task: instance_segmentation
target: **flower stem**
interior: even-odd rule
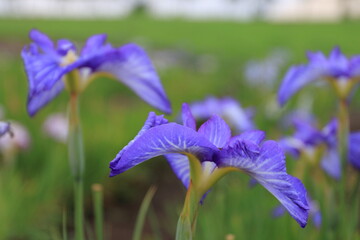
[[[190,182],[186,196],[183,209],[180,215],[177,226],[176,236],[176,240],[192,240],[195,233],[196,228],[196,224],[198,213],[199,202],[200,200],[196,193],[194,188]]]
[[[349,122],[348,103],[346,99],[341,99],[339,103],[338,122],[339,120],[338,133],[338,150],[341,161],[341,179],[338,188],[338,195],[340,199],[339,202],[339,210],[338,215],[342,216],[339,222],[340,226],[339,237],[345,239],[349,239],[347,228],[347,224],[346,193],[346,187],[347,179],[346,168],[348,160],[347,157],[348,148],[349,128]]]
[[[79,117],[78,108],[78,94],[72,92],[70,96],[69,113],[69,123],[68,146],[69,160],[74,182],[74,211],[75,233],[75,240],[84,240],[84,221],[83,198],[83,177],[85,161],[84,160],[84,153],[82,135]]]
[[[93,203],[95,220],[96,240],[103,240],[104,238],[103,223],[104,219],[103,215],[103,189],[101,184],[94,184],[92,185],[93,197]]]

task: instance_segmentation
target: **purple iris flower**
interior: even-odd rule
[[[295,66],[291,67],[286,74],[280,87],[278,94],[278,100],[280,105],[284,105],[293,95],[306,85],[319,79],[324,79],[329,80],[332,85],[334,85],[336,91],[340,98],[347,98],[353,87],[360,79],[360,56],[356,56],[348,58],[340,51],[339,47],[335,47],[331,52],[328,58],[321,52],[310,52],[307,54],[308,64]]]
[[[293,136],[284,138],[279,142],[284,151],[296,158],[300,157],[300,155],[305,154],[313,158],[317,148],[324,145],[326,149],[322,157],[321,166],[325,171],[329,175],[335,179],[341,179],[341,162],[337,147],[337,136],[338,122],[336,118],[332,119],[323,129],[318,129],[312,121],[303,120],[298,118],[299,119],[294,119],[294,126],[296,130]],[[348,159],[352,166],[360,170],[360,152],[358,148],[360,141],[360,132],[352,132],[349,137]]]
[[[4,136],[7,133],[11,131],[10,124],[11,123],[7,122],[0,121],[0,137]]]
[[[183,104],[182,113],[183,125],[168,122],[163,116],[158,116],[151,112],[143,127],[135,138],[117,154],[114,160],[110,162],[111,171],[110,176],[114,176],[156,156],[165,155],[175,173],[187,188],[194,179],[190,179],[189,166],[190,156],[195,156],[201,165],[202,172],[200,180],[202,192],[198,194],[204,195],[225,173],[232,171],[238,171],[248,174],[275,196],[291,215],[303,228],[307,224],[308,206],[306,198],[306,191],[300,180],[286,173],[285,156],[279,144],[273,140],[264,141],[265,133],[258,130],[251,130],[232,137],[230,128],[220,116],[214,115],[197,129],[194,118],[187,104]]]
[[[130,88],[144,100],[154,107],[166,113],[171,113],[171,108],[170,103],[165,93],[158,76],[150,60],[143,49],[135,44],[127,44],[116,49],[106,42],[106,34],[95,35],[87,39],[87,40],[81,51],[77,52],[76,47],[72,42],[66,39],[62,39],[58,40],[56,46],[48,36],[37,30],[30,30],[29,37],[33,42],[28,46],[24,47],[21,54],[23,59],[29,83],[29,91],[27,107],[28,113],[32,116],[62,91],[65,86],[64,80],[69,73],[75,72],[80,79],[80,86],[78,86],[81,90],[92,80],[100,74],[119,80]]]
[[[209,118],[214,114],[221,116],[229,121],[230,125],[232,126],[239,132],[247,130],[255,129],[255,125],[252,121],[252,112],[247,109],[243,109],[240,103],[234,99],[230,97],[220,98],[213,97],[211,96],[202,101],[196,102],[190,104],[190,108],[193,115],[197,120],[205,120]]]

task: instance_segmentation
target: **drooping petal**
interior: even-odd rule
[[[297,179],[287,174],[285,164],[285,157],[283,152],[279,145],[274,141],[266,141],[261,147],[258,154],[254,154],[250,143],[252,142],[240,141],[238,143],[224,149],[219,153],[218,164],[219,167],[234,167],[245,172],[255,179],[277,198],[280,202],[288,211],[291,216],[303,227],[306,225],[307,221],[309,208],[306,199],[306,191],[302,183]]]
[[[182,121],[183,125],[190,128],[194,130],[196,130],[196,121],[194,117],[193,116],[188,104],[187,103],[183,103],[182,108]]]
[[[114,176],[123,172],[149,159],[162,155],[173,153],[187,153],[195,155],[200,161],[211,161],[214,153],[219,150],[208,140],[204,136],[189,128],[175,123],[169,123],[147,129],[144,133],[137,137],[127,146],[122,150],[110,164],[111,172],[110,176]]]
[[[229,126],[228,126],[224,120],[217,115],[213,115],[212,117],[203,124],[199,128],[198,132],[203,135],[218,148],[222,148],[227,144],[230,139],[231,135],[231,131]]]
[[[314,81],[320,78],[323,74],[322,69],[308,65],[301,65],[297,66],[294,66],[289,69],[284,78],[280,86],[278,93],[278,101],[282,107],[292,96],[309,83]]]
[[[11,123],[7,122],[0,121],[0,137],[1,137],[10,131],[10,124]]]
[[[141,98],[154,107],[166,113],[171,113],[171,105],[166,95],[156,71],[147,55],[143,49],[135,44],[127,44],[120,48],[107,54],[101,61],[95,71],[108,73],[112,75],[117,79],[121,81],[135,92]]]
[[[183,154],[180,154],[174,153],[172,154],[166,154],[165,157],[170,165],[175,174],[181,181],[187,189],[190,183],[190,169],[189,160],[187,156]]]
[[[349,161],[356,169],[360,170],[360,132],[354,132],[356,133],[351,133],[349,137],[349,150],[348,157]]]

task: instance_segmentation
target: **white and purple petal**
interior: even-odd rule
[[[116,157],[110,164],[111,172],[110,176],[114,176],[123,172],[147,160],[157,156],[175,153],[188,153],[194,155],[201,161],[211,161],[215,152],[219,150],[213,144],[202,135],[191,129],[175,123],[170,123],[150,128],[137,137],[127,146],[122,150],[119,153]]]
[[[190,169],[189,160],[187,156],[183,154],[175,153],[171,153],[173,154],[166,154],[165,157],[175,174],[181,181],[187,189],[190,183]]]
[[[280,202],[287,210],[292,217],[299,223],[301,227],[305,226],[307,222],[309,207],[306,198],[306,191],[301,181],[287,174],[285,164],[285,156],[279,145],[274,141],[266,141],[260,148],[258,154],[251,154],[254,152],[250,142],[240,141],[238,143],[224,149],[219,153],[218,162],[218,167],[234,167],[245,172],[255,179],[277,198]]]
[[[213,115],[211,118],[201,125],[199,129],[198,128],[198,133],[202,134],[203,135],[218,148],[222,148],[227,144],[230,139],[231,135],[231,131],[229,126],[228,126],[224,120],[217,115]]]
[[[154,107],[166,113],[171,114],[171,106],[158,76],[148,56],[142,48],[135,44],[128,44],[106,54],[98,63],[98,65],[94,71],[99,72],[104,72],[110,74],[133,90],[139,97]]]

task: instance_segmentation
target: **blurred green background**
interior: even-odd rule
[[[166,67],[156,66],[165,89],[172,103],[174,114],[167,117],[174,121],[182,103],[203,100],[207,95],[222,96],[231,96],[239,100],[244,107],[252,107],[256,110],[254,120],[259,128],[267,132],[267,138],[276,139],[282,135],[280,118],[288,111],[301,105],[302,101],[309,98],[315,113],[324,125],[334,114],[335,97],[328,86],[313,86],[300,93],[283,109],[278,108],[275,103],[277,86],[288,66],[305,62],[305,54],[308,50],[329,52],[336,44],[348,55],[360,53],[360,22],[275,24],[262,22],[240,23],[221,21],[196,22],[177,19],[169,20],[158,20],[142,15],[133,15],[125,19],[117,20],[64,20],[0,19],[0,102],[4,109],[6,120],[19,122],[27,128],[31,137],[31,145],[27,150],[19,151],[11,164],[0,163],[0,239],[61,239],[62,214],[68,212],[68,231],[72,232],[72,184],[68,163],[66,146],[51,139],[44,134],[42,124],[48,115],[55,112],[66,112],[68,95],[65,91],[32,119],[26,114],[27,82],[20,56],[21,49],[29,42],[28,35],[29,29],[36,28],[44,32],[54,39],[67,38],[81,46],[88,36],[98,33],[107,33],[109,41],[116,47],[132,41],[143,46],[152,58],[165,51],[176,56],[175,64]],[[158,187],[146,224],[143,239],[173,239],[177,218],[182,206],[185,190],[163,158],[150,161],[114,178],[108,178],[108,165],[120,149],[132,139],[141,127],[149,111],[155,111],[123,85],[115,81],[103,78],[95,80],[81,97],[81,111],[86,153],[86,218],[90,240],[93,233],[92,203],[90,190],[93,183],[104,184],[105,204],[105,223],[107,239],[130,239],[138,208],[145,193],[152,184]],[[200,211],[197,239],[216,240],[225,238],[227,234],[234,234],[236,239],[317,239],[320,233],[311,224],[303,230],[288,215],[274,220],[271,216],[272,209],[278,202],[262,187],[248,188],[248,177],[238,174],[233,174],[220,182],[210,193]],[[278,48],[285,49],[292,56],[282,69],[278,80],[273,87],[249,84],[244,79],[244,66],[249,59],[263,59]],[[358,124],[360,109],[359,96],[351,104],[352,129],[360,129]],[[295,174],[295,162],[288,160],[288,171]],[[312,188],[312,182],[304,180],[307,187]]]

